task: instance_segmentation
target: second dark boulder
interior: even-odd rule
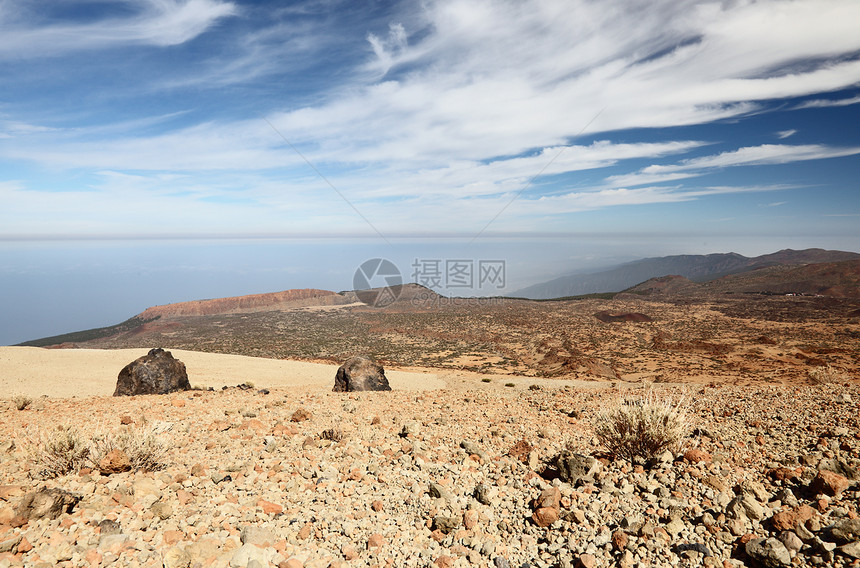
[[[390,391],[391,389],[382,366],[373,360],[361,356],[349,358],[337,371],[333,392],[378,391]]]

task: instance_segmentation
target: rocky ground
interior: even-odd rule
[[[261,387],[120,398],[38,399],[23,411],[6,399],[0,406],[0,566],[326,567],[417,566],[565,567],[570,566],[860,566],[860,476],[860,384],[801,386],[697,386],[688,394],[695,425],[684,449],[645,466],[609,459],[594,437],[592,421],[598,410],[619,400],[618,389],[505,386],[472,380],[440,391],[351,394],[287,389],[262,392]],[[62,424],[73,424],[83,432],[139,428],[146,421],[168,445],[161,470],[110,473],[111,462],[44,481],[29,454],[34,439]],[[678,387],[659,385],[665,396],[681,392]],[[42,487],[58,492],[29,495]]]

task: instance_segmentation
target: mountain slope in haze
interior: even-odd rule
[[[735,253],[724,253],[704,255],[681,255],[643,259],[623,264],[615,268],[595,273],[566,276],[524,288],[511,294],[512,296],[533,299],[547,299],[582,295],[600,292],[617,292],[654,278],[669,275],[681,276],[693,281],[702,282],[728,275],[776,265],[799,265],[860,259],[859,253],[818,249],[794,250],[786,249],[778,252],[751,258]]]
[[[679,276],[669,276],[653,278],[624,291],[636,294],[660,296],[700,296],[712,294],[818,295],[839,298],[860,298],[860,260],[848,260],[840,262],[819,263],[796,266],[780,265],[764,267],[741,273],[729,275],[705,282],[698,283]]]
[[[121,334],[138,334],[149,329],[169,327],[165,320],[186,316],[198,316],[245,313],[294,309],[303,307],[344,305],[359,301],[353,293],[341,294],[327,290],[311,289],[295,289],[277,292],[214,299],[198,300],[155,306],[149,308],[122,323],[105,327],[79,331],[22,342],[19,346],[41,347],[85,342],[115,336]]]
[[[350,300],[335,292],[316,289],[295,289],[277,292],[213,299],[190,301],[151,307],[137,316],[143,320],[150,320],[159,317],[206,315],[263,311],[309,306],[348,304]]]

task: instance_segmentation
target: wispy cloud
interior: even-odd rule
[[[131,13],[123,17],[96,18],[90,21],[58,24],[41,21],[39,12],[0,10],[0,24],[5,29],[0,39],[0,58],[13,58],[17,59],[109,48],[113,46],[138,45],[170,46],[184,43],[206,31],[218,20],[235,14],[238,8],[232,3],[215,0],[142,0],[123,2]]]
[[[817,99],[805,102],[795,107],[801,109],[808,108],[815,108],[838,107],[848,106],[856,104],[860,104],[860,96],[854,97],[843,99]]]
[[[607,180],[612,186],[634,186],[694,177],[703,175],[714,169],[743,166],[785,164],[796,162],[851,156],[860,154],[860,146],[852,147],[833,147],[822,145],[787,145],[767,144],[758,146],[746,147],[713,155],[688,159],[676,164],[664,165],[651,165],[631,174],[612,176]]]
[[[693,178],[732,168],[776,165],[858,155],[860,148],[849,144],[761,144],[711,137],[678,128],[746,118],[780,100],[821,95],[860,85],[860,35],[856,33],[860,2],[809,0],[723,3],[667,0],[639,4],[621,0],[413,1],[348,22],[329,13],[352,8],[349,2],[319,5],[309,2],[277,10],[214,0],[142,0],[122,3],[120,11],[68,20],[40,18],[33,12],[0,4],[0,59],[107,55],[120,46],[179,46],[208,32],[218,34],[210,51],[187,46],[183,68],[124,83],[85,110],[101,120],[57,120],[23,105],[4,105],[0,128],[0,162],[41,172],[72,172],[56,207],[77,210],[81,226],[118,213],[124,202],[149,212],[148,196],[191,214],[196,228],[218,228],[220,218],[249,227],[362,225],[305,164],[266,124],[267,119],[378,226],[414,228],[482,225],[509,202],[537,172],[544,172],[504,217],[528,230],[562,214],[622,205],[677,202],[782,188],[738,181],[701,188]],[[27,207],[38,207],[32,183],[7,189],[14,210],[26,218]],[[832,101],[812,100],[803,107],[849,106],[860,97]],[[172,212],[159,221],[164,228],[186,225]],[[797,133],[792,128],[774,133],[782,141]],[[730,150],[706,154],[710,143]],[[771,125],[757,140],[775,136]],[[59,102],[65,85],[55,84]]]

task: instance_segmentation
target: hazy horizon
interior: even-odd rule
[[[356,268],[369,258],[390,258],[407,274],[414,259],[505,261],[508,292],[571,272],[652,256],[737,252],[751,257],[787,248],[860,249],[860,33],[860,3],[850,0],[764,0],[759,2],[530,0],[522,1],[407,0],[398,2],[199,0],[33,3],[0,0],[0,264],[0,345],[116,323],[154,304],[300,288],[350,289]]]
[[[741,238],[731,250],[712,249],[705,241],[696,245],[661,246],[641,239],[619,239],[613,244],[594,237],[578,244],[549,240],[479,243],[397,242],[379,245],[370,237],[359,243],[331,243],[331,239],[283,240],[230,240],[92,241],[54,242],[0,243],[0,273],[5,294],[0,305],[0,345],[10,345],[39,338],[119,323],[151,306],[194,300],[273,292],[296,288],[318,288],[337,292],[354,289],[355,272],[364,261],[374,258],[387,258],[397,266],[405,282],[415,281],[414,260],[504,260],[506,272],[504,286],[447,287],[443,281],[435,289],[445,296],[506,295],[524,287],[578,271],[595,271],[640,258],[678,254],[702,254],[736,252],[745,256],[756,256],[787,248],[834,248],[822,240],[786,239],[786,246],[766,246],[762,240],[744,244]],[[860,253],[860,241],[851,249],[841,249]],[[647,250],[663,252],[650,255]]]

